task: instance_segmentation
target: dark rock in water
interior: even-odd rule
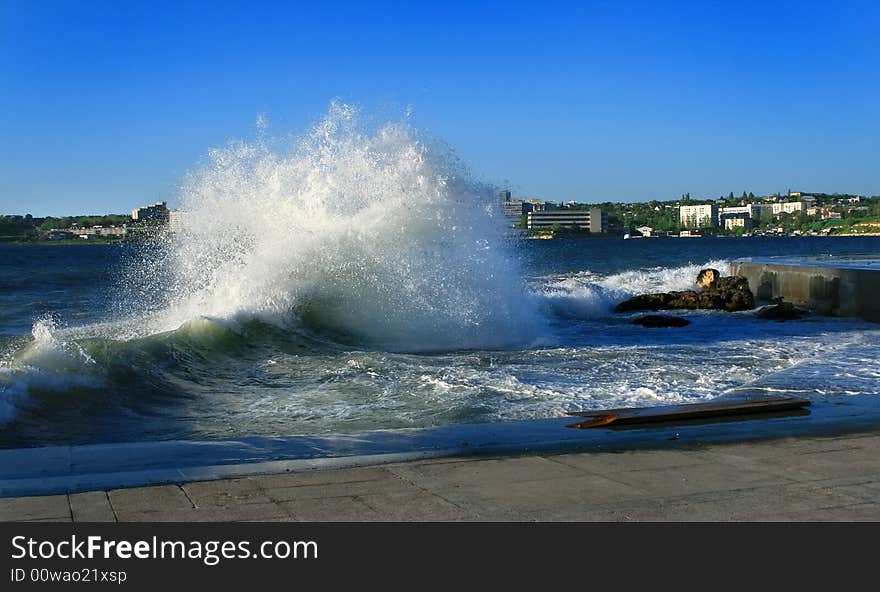
[[[615,312],[623,312],[645,310],[658,310],[668,308],[668,304],[672,299],[672,293],[655,293],[636,296],[618,304],[615,308]]]
[[[697,309],[698,293],[693,291],[679,292],[655,293],[636,296],[618,304],[615,308],[615,312],[623,312],[647,310],[653,311],[667,309]]]
[[[690,321],[682,317],[666,315],[644,315],[632,321],[632,324],[640,325],[644,327],[651,328],[682,327],[689,325]]]
[[[763,319],[779,321],[798,320],[809,314],[810,312],[791,303],[784,301],[780,298],[774,300],[774,304],[768,305],[761,308],[756,312],[756,316]]]
[[[697,286],[703,289],[707,289],[712,288],[721,276],[720,272],[716,269],[712,268],[707,268],[699,271],[696,281]]]
[[[700,292],[692,291],[677,291],[636,296],[618,304],[615,308],[615,312],[623,312],[645,310],[704,309],[735,311],[750,310],[754,308],[754,299],[746,279],[738,276],[719,277],[711,287]]]
[[[742,311],[743,310],[751,310],[755,308],[755,300],[747,278],[740,276],[729,276],[726,278],[719,278],[715,288],[729,295],[728,306],[728,310]]]
[[[719,277],[712,288],[700,292],[700,304],[698,308],[719,309],[730,311],[740,311],[753,309],[755,305],[752,293],[746,278],[737,276]]]

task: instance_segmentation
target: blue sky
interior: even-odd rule
[[[673,198],[685,192],[701,197],[751,190],[757,194],[794,189],[880,194],[880,40],[880,9],[875,2],[497,2],[101,2],[53,2],[0,0],[0,212],[34,215],[121,212],[162,197],[173,204],[183,175],[197,166],[209,149],[233,139],[254,137],[256,115],[266,113],[274,134],[298,133],[322,115],[333,97],[356,104],[370,117],[396,119],[411,105],[415,127],[452,145],[480,179],[513,187],[516,194],[562,201],[636,201]]]

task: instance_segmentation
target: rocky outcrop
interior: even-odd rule
[[[754,298],[750,289],[747,279],[739,276],[729,276],[725,277],[719,277],[712,287],[699,293],[700,308],[733,311],[751,310],[755,307]]]
[[[712,288],[721,276],[720,272],[716,269],[712,268],[708,268],[700,271],[698,274],[696,281],[697,286],[703,290]]]
[[[648,328],[668,328],[672,327],[676,328],[686,326],[690,324],[690,321],[682,317],[666,315],[644,315],[633,320],[631,324],[636,324]]]
[[[776,298],[773,304],[762,307],[755,313],[757,317],[768,320],[781,321],[798,320],[810,314],[806,309],[800,308],[789,302],[785,302],[782,298]]]
[[[746,279],[738,276],[717,277],[710,287],[699,291],[677,291],[636,296],[618,304],[615,309],[616,312],[640,311],[645,310],[704,309],[732,311],[750,310],[754,308],[754,299]],[[703,272],[717,270],[703,270],[698,277],[708,278],[711,273],[704,276]]]
[[[698,308],[697,303],[698,293],[693,291],[656,293],[636,296],[618,304],[615,308],[615,312],[645,311],[649,311],[676,309],[694,309]]]

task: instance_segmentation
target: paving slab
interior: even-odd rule
[[[847,449],[838,449],[803,453],[782,458],[766,459],[767,464],[778,467],[783,466],[789,470],[796,469],[814,479],[845,477],[854,474],[869,476],[880,475],[880,455],[876,454],[879,448],[859,446]]]
[[[108,495],[112,506],[117,515],[124,513],[138,513],[156,511],[167,511],[193,508],[193,504],[179,485],[164,485],[160,486],[140,487],[125,489],[115,489],[110,491]]]
[[[279,502],[279,506],[283,508],[294,520],[306,522],[351,522],[384,521],[382,515],[357,497],[338,497],[327,499],[315,498],[297,499],[289,501]]]
[[[537,481],[525,481],[513,483],[485,482],[455,488],[438,490],[438,494],[450,501],[487,519],[540,520],[555,513],[556,509],[563,507],[581,511],[592,506],[643,498],[647,495],[644,490],[598,475],[578,475],[571,477]]]
[[[37,496],[14,498],[0,498],[0,521],[32,521],[46,519],[66,522],[71,520],[70,508],[67,495],[53,495],[51,496]]]
[[[731,491],[722,491],[662,498],[651,497],[632,502],[626,502],[594,508],[591,514],[583,519],[596,520],[651,521],[736,521],[773,520],[780,516],[793,513],[814,514],[827,508],[855,504],[863,500],[846,492],[794,483],[787,485],[778,485]],[[563,508],[546,518],[554,520],[578,520]]]
[[[477,518],[478,514],[460,507],[438,495],[422,491],[408,493],[376,494],[359,497],[361,501],[379,514],[383,520],[394,521],[453,521],[472,520]]]
[[[452,485],[465,486],[482,483],[514,483],[567,477],[582,473],[578,469],[537,456],[493,459],[464,459],[459,462],[435,463],[431,462],[391,465],[388,469],[400,477],[418,486],[429,489],[446,488]]]
[[[611,473],[645,469],[662,469],[695,465],[714,461],[697,450],[677,450],[651,450],[611,452],[600,454],[563,454],[545,457],[549,460],[567,465],[580,470],[595,473]]]
[[[864,503],[823,509],[813,512],[802,512],[790,513],[783,515],[783,520],[801,521],[836,522],[870,521],[873,522],[880,521],[880,506],[875,503]]]
[[[187,497],[197,508],[218,507],[229,507],[242,505],[271,503],[273,501],[259,483],[253,480],[245,478],[243,479],[235,479],[189,483],[182,486]]]
[[[393,478],[394,474],[384,467],[360,467],[340,470],[292,472],[254,476],[247,478],[264,489],[271,489],[300,486],[358,482],[379,481]]]
[[[271,500],[280,502],[285,501],[307,499],[324,499],[383,494],[385,495],[394,494],[416,493],[420,490],[415,486],[388,473],[390,478],[379,480],[344,482],[269,488],[265,490],[266,494]]]
[[[660,469],[645,469],[629,471],[619,471],[609,475],[609,478],[643,490],[652,496],[663,497],[693,493],[747,489],[764,485],[781,485],[793,481],[757,468],[748,469],[717,464],[702,464],[695,467],[675,467]]]
[[[69,495],[69,503],[73,521],[78,522],[112,522],[116,521],[116,517],[111,506],[107,492],[101,491],[72,494]]]

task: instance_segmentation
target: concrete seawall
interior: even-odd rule
[[[781,297],[794,304],[806,306],[821,315],[856,317],[880,323],[880,266],[872,267],[879,262],[872,260],[861,260],[834,265],[826,261],[754,260],[738,261],[731,264],[731,273],[746,278],[758,304],[767,304],[772,298]]]

